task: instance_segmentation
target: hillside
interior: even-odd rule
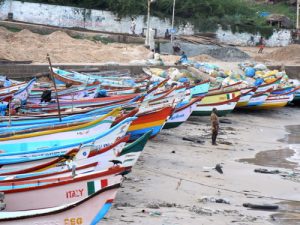
[[[291,6],[287,1],[281,1],[275,4],[267,4],[266,1],[238,0],[186,0],[182,1],[176,0],[176,23],[179,24],[185,23],[188,21],[201,31],[213,31],[217,29],[217,25],[220,24],[225,28],[229,25],[233,26],[233,30],[246,31],[253,33],[260,31],[263,35],[268,36],[272,32],[272,28],[266,24],[265,18],[260,16],[260,12],[266,12],[286,15],[293,21],[295,21],[295,7]],[[104,0],[100,1],[96,0],[29,0],[29,1],[52,4],[77,6],[87,8],[99,9],[112,11],[120,17],[142,15],[146,15],[147,11],[147,0]],[[158,0],[152,3],[152,7],[151,11],[153,15],[163,18],[166,17],[171,17],[173,4],[173,0]]]

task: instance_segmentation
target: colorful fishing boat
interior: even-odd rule
[[[243,106],[247,106],[247,105],[251,98],[255,93],[257,88],[255,87],[251,87],[249,88],[245,88],[241,89],[241,96],[236,106],[236,108],[243,107]]]
[[[168,106],[163,108],[136,114],[138,118],[134,121],[133,121],[128,130],[128,134],[130,134],[130,140],[135,140],[137,139],[149,131],[151,131],[151,137],[153,137],[157,135],[161,130],[169,117],[170,117],[174,110],[174,106]]]
[[[56,95],[58,96],[59,100],[63,101],[67,101],[67,100],[71,101],[74,100],[87,99],[91,99],[96,98],[99,90],[99,85],[95,85],[93,86],[82,86],[72,87],[68,89],[57,91],[58,92],[53,94],[51,90],[51,101],[56,101]],[[36,91],[35,93],[31,93],[28,98],[27,102],[33,104],[38,104],[42,102],[41,95],[42,97],[43,91],[38,92]]]
[[[95,190],[93,191],[97,191],[107,186],[116,184],[121,182],[122,176],[117,175],[126,171],[126,168],[116,166],[104,171],[91,172],[84,174],[78,174],[75,176],[62,176],[37,179],[38,180],[16,181],[9,183],[2,183],[0,189],[5,195],[5,200],[6,206],[5,211],[18,211],[56,207],[65,204],[73,203],[89,196],[89,185],[93,183]],[[35,196],[39,196],[39,201],[36,200]],[[20,202],[26,202],[26,204],[20,204]]]
[[[293,101],[295,92],[300,88],[300,87],[298,88],[291,88],[293,89],[287,88],[283,90],[279,90],[274,92],[271,92],[271,93],[264,102],[260,105],[252,107],[254,109],[269,109],[280,108],[286,106],[289,102]],[[277,92],[282,94],[273,94]]]
[[[299,105],[300,105],[300,90],[297,90],[295,93],[294,99],[293,99],[292,103]]]
[[[119,139],[112,144],[106,147],[102,148],[99,146],[93,144],[80,146],[71,150],[65,154],[36,160],[32,161],[19,162],[14,164],[13,163],[1,165],[0,170],[1,177],[0,182],[4,182],[8,181],[12,179],[17,180],[25,180],[30,179],[33,177],[37,177],[37,178],[49,176],[49,174],[58,173],[62,173],[70,169],[69,168],[67,161],[71,160],[76,166],[76,168],[92,163],[97,162],[102,159],[115,157],[115,155],[120,153],[129,139],[129,136],[126,136]],[[9,177],[6,176],[9,175]]]
[[[104,131],[109,129],[116,118],[120,113],[121,108],[118,108],[113,110],[109,113],[105,115],[91,121],[75,126],[71,126],[64,128],[48,130],[38,132],[21,134],[19,135],[15,135],[8,137],[0,138],[0,146],[3,146],[3,144],[14,143],[23,143],[33,142],[37,140],[39,141],[46,140],[63,140],[79,138],[83,138],[87,137],[96,133],[100,133]],[[3,147],[2,148],[3,151]]]
[[[98,149],[98,147],[94,145],[83,147],[76,149],[65,155],[59,157],[15,164],[17,165],[5,165],[4,168],[9,168],[9,174],[0,176],[0,183],[5,183],[13,181],[21,181],[33,179],[38,179],[62,174],[70,171],[69,164],[70,164],[69,160],[72,159],[71,164],[76,166],[76,174],[78,174],[78,169],[87,170],[87,165],[96,164],[96,170],[105,170],[113,166],[113,160],[119,161],[122,167],[131,168],[136,162],[144,148],[151,134],[151,130],[137,140],[125,146],[125,143],[129,140],[129,136],[121,138],[111,145],[103,148]]]
[[[197,116],[209,116],[211,113],[213,108],[216,108],[219,116],[224,116],[230,113],[235,107],[241,96],[241,92],[239,90],[237,91],[233,91],[217,93],[214,93],[206,95],[197,105],[196,109],[193,111],[192,115]]]
[[[48,220],[57,224],[84,224],[95,225],[99,223],[103,218],[109,210],[116,195],[117,191],[120,186],[120,182],[114,185],[108,186],[98,190],[97,186],[100,186],[94,181],[90,183],[86,183],[88,186],[88,197],[72,203],[68,204],[64,204],[59,206],[35,210],[28,210],[16,212],[0,212],[0,221],[1,225],[22,225],[45,224]],[[68,191],[73,191],[78,190],[75,186],[74,188],[76,189]],[[48,198],[52,198],[48,194]],[[64,198],[66,198],[66,192]],[[36,197],[33,199],[36,200]]]
[[[270,82],[268,83],[265,83],[257,87],[257,89],[256,93],[264,92],[271,89],[276,90],[278,86],[279,85],[282,78],[283,77],[279,77],[274,79]]]
[[[196,108],[197,107],[197,103],[201,101],[203,97],[198,97],[193,99],[187,104],[185,104],[177,108],[178,107],[176,107],[174,112],[170,118],[167,121],[163,128],[163,129],[167,129],[174,128],[179,126],[187,120]]]
[[[6,94],[4,93],[0,95],[0,100],[3,100],[7,98],[12,97],[12,98],[21,100],[22,103],[24,103],[27,99],[29,95],[29,94],[33,87],[36,81],[36,79],[34,78],[26,84],[21,84],[19,89],[14,91]],[[19,86],[18,84],[17,86]]]
[[[17,143],[12,142],[5,144],[1,144],[1,149],[3,149],[5,153],[0,154],[0,165],[12,164],[22,162],[38,160],[57,156],[64,155],[74,149],[82,147],[88,145],[88,147],[92,143],[100,148],[110,145],[118,139],[124,137],[132,121],[137,118],[132,117],[126,119],[108,130],[99,134],[94,134],[88,137],[82,138],[71,139],[63,140],[65,139],[58,140],[52,139],[45,141],[40,141],[21,143],[23,142]]]
[[[266,91],[258,92],[256,90],[256,92],[251,98],[248,103],[246,107],[248,108],[249,107],[259,106],[263,104],[269,96],[273,90],[273,88],[267,90]]]

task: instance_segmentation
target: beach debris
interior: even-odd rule
[[[233,145],[233,143],[227,141],[219,140],[219,144],[229,145]]]
[[[121,222],[132,223],[136,222],[134,220],[130,220],[120,219]]]
[[[220,198],[218,198],[205,196],[200,199],[198,199],[198,202],[202,203],[206,203],[210,202],[213,203],[217,203],[230,204],[230,201],[226,199]]]
[[[149,212],[149,215],[152,216],[157,217],[162,215],[162,213],[157,211],[153,211],[155,212]]]
[[[200,144],[204,144],[205,142],[206,141],[195,139],[197,138],[189,137],[183,137],[182,140],[187,141],[188,141]]]
[[[193,205],[194,206],[190,207],[189,211],[192,212],[193,212],[200,215],[210,216],[214,215],[212,214],[215,213],[213,210],[200,207]]]
[[[260,210],[276,210],[280,207],[278,205],[272,204],[256,204],[248,203],[244,203],[243,206],[248,208]]]
[[[159,203],[151,202],[149,203],[148,203],[146,207],[152,209],[159,209],[160,208]]]
[[[171,153],[175,154],[176,152],[173,150]]]
[[[177,203],[171,203],[163,201],[164,202],[158,202],[160,201],[156,202],[154,201],[149,203],[145,206],[148,208],[152,209],[167,208],[171,208],[175,207],[178,208],[182,208],[181,206],[176,204]]]
[[[278,174],[281,172],[278,170],[270,170],[262,168],[257,168],[259,169],[255,169],[254,172],[258,173],[269,174]]]
[[[181,185],[182,181],[182,179],[180,179],[177,184],[176,190],[178,190]]]
[[[119,202],[117,203],[115,203],[114,206],[115,208],[120,207],[134,207],[136,206],[132,204],[127,202],[121,202],[123,203]]]
[[[228,124],[232,124],[232,122],[228,119],[220,119],[219,122],[221,123]]]

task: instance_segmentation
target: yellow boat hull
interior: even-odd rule
[[[281,108],[286,106],[287,104],[287,102],[279,102],[277,103],[265,103],[259,106],[256,106],[250,108],[252,109],[268,109]]]

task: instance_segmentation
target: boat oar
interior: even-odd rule
[[[58,113],[60,122],[62,121],[61,114],[59,99],[56,85],[53,75],[54,72],[53,71],[51,60],[49,54],[47,54],[47,59],[49,63],[50,74],[50,78],[52,79],[54,86],[56,94],[56,98],[58,107]]]

